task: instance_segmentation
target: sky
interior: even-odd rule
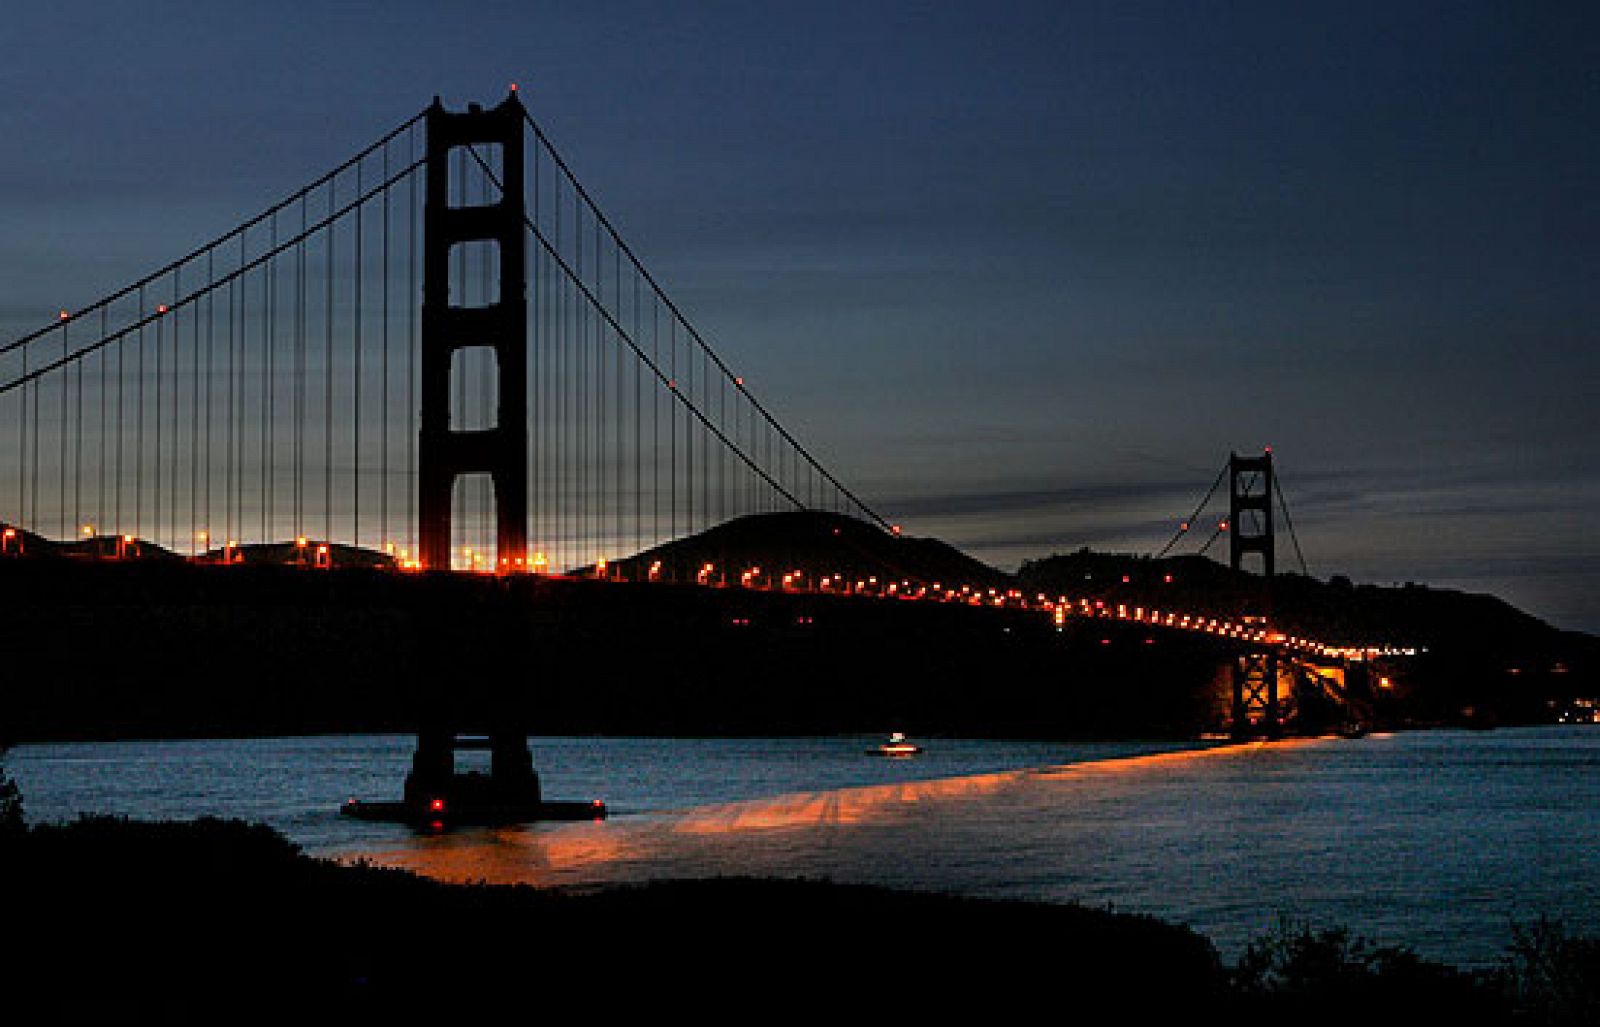
[[[9,339],[65,308],[111,291],[285,195],[429,103],[497,102],[511,83],[656,278],[777,415],[852,489],[911,534],[938,536],[1000,567],[1081,547],[1151,553],[1192,510],[1229,454],[1271,449],[1310,573],[1492,592],[1561,627],[1600,632],[1600,413],[1600,197],[1600,10],[1587,3],[1392,2],[710,3],[44,3],[20,0],[0,14],[0,333]]]

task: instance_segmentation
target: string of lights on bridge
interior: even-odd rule
[[[696,568],[692,584],[708,589],[736,588],[763,592],[802,593],[894,601],[916,601],[1035,612],[1049,616],[1059,630],[1073,621],[1107,621],[1210,636],[1290,651],[1316,658],[1356,662],[1418,655],[1417,647],[1336,644],[1275,630],[1259,617],[1229,618],[1107,601],[1103,598],[1027,593],[1017,588],[880,579],[877,575],[810,574],[796,567],[779,573],[756,565],[737,567],[706,562]],[[523,573],[568,580],[586,579],[613,582],[677,583],[661,560],[651,561],[639,575],[632,563],[618,564],[602,560],[586,571],[564,574],[551,572],[547,556],[539,551],[496,572],[480,552],[462,554],[474,573],[485,575]],[[334,567],[330,544],[301,537],[295,540],[290,565],[321,569]],[[243,565],[246,561],[245,549],[234,539],[213,550],[204,550],[205,538],[195,540],[201,550],[186,559],[198,564]],[[128,534],[109,539],[108,558],[128,560],[141,558],[144,543]],[[24,556],[25,533],[9,524],[0,528],[0,556]],[[403,549],[390,554],[389,568],[404,574],[422,570],[419,562]],[[85,539],[93,539],[92,525],[83,526]]]

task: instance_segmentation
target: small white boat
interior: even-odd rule
[[[894,757],[909,757],[922,753],[922,748],[908,741],[903,732],[893,732],[887,742],[866,751],[870,755],[874,755]]]

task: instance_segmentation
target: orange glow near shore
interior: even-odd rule
[[[1237,744],[976,775],[803,793],[590,823],[533,825],[419,837],[404,848],[345,854],[345,860],[365,859],[446,881],[584,886],[720,873],[752,873],[775,848],[782,852],[826,849],[837,831],[922,829],[947,819],[989,815],[993,808],[1044,803],[1050,806],[1105,794],[1106,788],[1139,787],[1143,776],[1165,778],[1208,763],[1249,759],[1330,743],[1326,738]]]

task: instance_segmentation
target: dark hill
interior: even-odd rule
[[[934,584],[1011,587],[1013,577],[970,557],[940,540],[899,536],[852,517],[817,510],[751,515],[735,519],[696,535],[663,544],[612,565],[627,580],[644,580],[654,564],[661,564],[656,575],[663,580],[693,582],[707,564],[712,565],[711,580],[736,584],[744,572],[759,567],[756,578],[763,585],[779,585],[784,575],[800,570],[808,585],[826,576],[849,581],[907,582],[924,585]]]
[[[1405,646],[1422,650],[1412,664],[1414,684],[1427,696],[1418,716],[1451,720],[1465,708],[1490,709],[1518,720],[1543,720],[1559,714],[1575,700],[1600,694],[1600,637],[1559,630],[1493,596],[1410,584],[1396,587],[1359,584],[1337,575],[1326,582],[1300,574],[1277,574],[1268,595],[1264,578],[1195,555],[1165,559],[1082,550],[1025,563],[1017,574],[1024,590],[1224,616],[1267,613],[1280,630],[1336,643]]]
[[[87,559],[120,559],[126,561],[173,561],[192,558],[209,563],[231,562],[241,564],[295,566],[316,563],[318,548],[327,549],[323,555],[328,566],[391,569],[398,565],[394,555],[340,543],[323,543],[307,539],[268,543],[248,543],[226,547],[199,548],[192,554],[175,552],[153,541],[141,537],[98,534],[60,542],[26,530],[7,526],[5,555],[17,554],[32,560]]]

